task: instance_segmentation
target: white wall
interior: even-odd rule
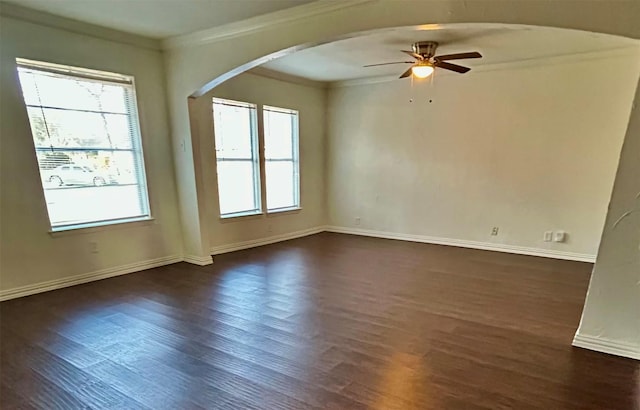
[[[640,162],[640,116],[634,116],[629,124],[611,201],[596,264],[592,275],[581,322],[574,341],[574,345],[640,359],[640,173],[636,167]],[[640,85],[635,91],[636,110],[640,101]]]
[[[191,101],[192,127],[195,120],[199,135],[204,136],[202,159],[206,172],[203,178],[206,195],[206,217],[208,222],[210,247],[214,253],[231,248],[240,243],[285,235],[320,227],[325,224],[325,183],[324,178],[326,89],[296,84],[252,74],[243,74],[222,84],[203,96]],[[268,105],[299,110],[300,186],[301,210],[273,214],[224,219],[220,219],[215,162],[214,141],[212,113],[212,100],[213,96],[217,97],[254,103],[260,106]]]
[[[128,269],[180,258],[182,251],[166,105],[164,72],[161,52],[96,38],[9,18],[2,17],[0,21],[2,44],[0,48],[1,65],[0,158],[0,295],[48,282],[60,283],[79,275],[96,273],[110,274],[123,267]],[[141,127],[153,222],[137,223],[52,235],[47,232],[50,228],[28,119],[15,68],[15,57],[26,58],[127,74],[135,76]],[[90,242],[96,242],[99,253],[92,253]]]
[[[574,256],[595,257],[598,246],[640,66],[640,52],[633,50],[608,54],[606,75],[594,60],[556,59],[537,61],[533,64],[500,66],[499,71],[487,67],[462,75],[437,73],[432,83],[394,80],[389,82],[333,88],[329,96],[329,167],[329,225],[342,227],[510,246]],[[566,243],[543,242],[543,231],[563,230],[569,233]],[[499,236],[489,235],[493,226],[499,226]]]

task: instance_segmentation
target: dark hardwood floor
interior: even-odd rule
[[[570,343],[577,328],[592,266],[588,264],[450,247],[324,233],[318,235],[216,257],[213,266],[201,267],[182,263],[5,302],[0,305],[1,378],[0,403],[2,409],[146,408],[157,409],[556,409],[640,409],[640,364],[635,361],[570,347]]]

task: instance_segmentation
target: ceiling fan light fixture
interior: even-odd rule
[[[461,74],[467,73],[471,68],[455,64],[449,62],[449,60],[456,60],[482,58],[482,55],[478,51],[441,55],[435,55],[438,43],[432,41],[416,42],[412,46],[412,51],[406,50],[399,50],[402,52],[413,57],[414,61],[402,61],[382,63],[365,65],[364,67],[383,66],[395,64],[413,64],[398,77],[402,79],[410,77],[414,78],[425,79],[434,73],[435,68],[452,71]]]
[[[412,73],[415,77],[423,79],[423,78],[427,78],[429,76],[434,72],[434,68],[430,65],[416,65],[412,67]]]

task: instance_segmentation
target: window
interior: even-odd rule
[[[213,106],[220,212],[222,218],[258,214],[262,212],[261,192],[266,194],[266,212],[276,212],[300,208],[299,182],[298,111],[268,106],[263,106],[262,138],[258,138],[257,113],[257,105],[243,102],[214,98]],[[258,144],[263,144],[264,163],[259,162],[261,158],[258,154]],[[261,180],[260,165],[264,165],[265,181]]]
[[[252,104],[215,98],[213,104],[216,156],[220,212],[222,217],[229,217],[261,213],[260,176],[258,157],[256,106]]]
[[[150,218],[150,214],[136,104],[133,77],[123,75],[21,59],[17,59],[19,77],[31,127],[45,197],[51,226],[54,231]]]
[[[274,211],[290,209],[299,207],[299,173],[298,150],[298,112],[294,110],[265,106],[263,108],[266,187],[267,211]]]

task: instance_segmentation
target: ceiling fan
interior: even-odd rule
[[[422,42],[417,42],[412,45],[412,51],[402,50],[401,51],[413,57],[416,61],[405,61],[375,64],[366,65],[363,67],[369,67],[396,64],[411,64],[413,65],[398,78],[405,78],[413,75],[418,78],[425,78],[432,74],[435,68],[441,68],[463,74],[471,70],[470,68],[446,62],[452,60],[478,58],[483,58],[479,52],[470,52],[435,56],[435,52],[438,46],[438,42],[427,41]]]

